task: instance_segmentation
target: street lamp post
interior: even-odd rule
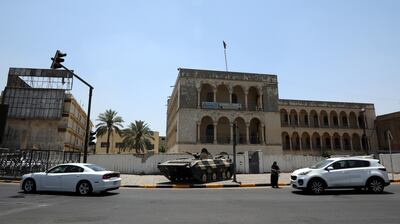
[[[237,125],[235,121],[233,124],[233,182],[237,182],[236,175],[236,152],[237,136],[237,129],[236,131]]]
[[[85,163],[87,162],[88,146],[89,135],[90,131],[89,132],[90,122],[91,102],[92,96],[92,92],[94,88],[87,82],[63,65],[60,63],[64,61],[65,60],[61,57],[64,57],[68,54],[62,53],[58,50],[57,51],[54,57],[55,58],[51,58],[52,62],[51,67],[52,69],[63,68],[86,85],[89,87],[89,93],[88,108],[86,124],[86,130],[84,148],[83,162]]]

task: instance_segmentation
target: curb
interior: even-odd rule
[[[0,180],[0,183],[18,183],[19,185],[20,181],[21,180]]]
[[[267,183],[262,183],[258,184],[165,184],[145,185],[121,185],[121,187],[130,188],[145,188],[149,189],[160,188],[178,188],[182,189],[195,188],[239,188],[260,187],[264,187],[271,186],[271,184]],[[279,183],[279,186],[290,186],[290,184]]]

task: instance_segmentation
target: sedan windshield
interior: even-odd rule
[[[321,161],[314,165],[309,168],[314,169],[319,169],[326,166],[327,165],[332,162],[334,161],[332,160],[328,160],[330,159]]]
[[[87,164],[89,165],[84,165],[87,167],[93,170],[94,171],[103,171],[107,170],[103,168],[94,164]]]

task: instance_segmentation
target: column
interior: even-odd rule
[[[363,139],[361,135],[360,142],[360,150],[364,150],[363,149],[362,145],[363,146],[362,142],[363,142],[362,138]]]
[[[261,126],[262,135],[261,138],[261,144],[263,145],[267,144],[265,142],[265,129],[264,131],[265,126],[263,123]]]
[[[300,116],[296,111],[297,122],[297,126],[300,127]]]
[[[355,149],[353,147],[352,136],[349,137],[350,145],[350,150],[352,151]]]
[[[234,127],[233,123],[230,123],[230,144],[233,144],[233,138],[234,130],[233,127],[234,129],[233,125]]]
[[[248,89],[246,89],[245,92],[245,110],[248,110]]]
[[[313,142],[313,138],[311,137],[313,137],[311,134],[310,139],[310,149],[311,151],[314,150]]]
[[[201,122],[197,122],[197,143],[200,143],[201,141]]]
[[[217,94],[217,89],[215,88],[213,88],[213,102],[217,102],[216,97],[217,99],[216,92]]]
[[[293,150],[292,141],[292,139],[290,135],[289,136],[290,150]]]
[[[262,111],[263,105],[262,104],[262,100],[263,94],[261,90],[259,90],[258,105],[259,111]]]
[[[198,97],[197,104],[197,108],[200,109],[201,107],[200,103],[201,105],[201,99],[200,101],[201,95],[201,89],[199,88],[197,88],[197,99]]]
[[[215,122],[213,123],[214,127],[214,139],[213,143],[216,144],[217,144],[217,128],[218,122]]]
[[[250,123],[247,123],[246,121],[246,144],[250,144],[249,137],[249,129]]]

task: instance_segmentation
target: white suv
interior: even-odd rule
[[[293,188],[306,190],[316,194],[322,194],[326,188],[353,188],[358,189],[365,188],[369,191],[375,193],[380,193],[383,191],[384,187],[389,185],[390,181],[385,167],[380,164],[378,160],[359,157],[340,157],[336,158],[331,158],[320,162],[308,168],[304,168],[296,170],[291,174],[291,184]]]

